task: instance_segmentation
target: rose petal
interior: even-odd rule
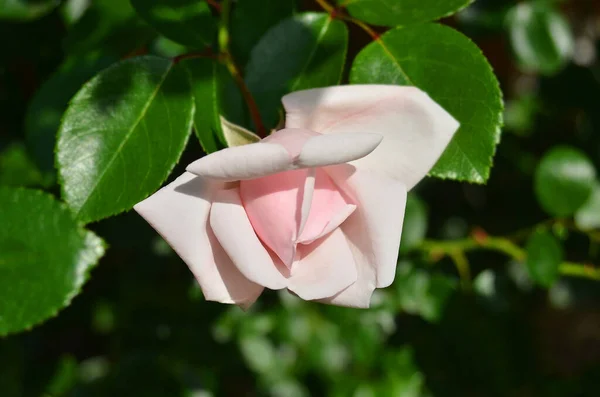
[[[341,135],[326,136],[304,129],[285,129],[276,132],[257,143],[229,148],[213,153],[194,162],[187,167],[188,171],[200,176],[226,181],[255,179],[285,171],[343,163],[366,156],[374,150],[381,141],[382,137],[376,134],[354,132]]]
[[[287,265],[291,265],[295,255],[295,247],[294,242],[300,229],[304,195],[312,198],[313,183],[305,183],[310,181],[307,170],[288,171],[260,178],[240,182],[240,193],[245,210],[256,233],[265,244],[278,255],[281,260]]]
[[[290,168],[292,163],[292,159],[285,148],[277,144],[259,142],[257,143],[234,147],[224,149],[206,156],[188,165],[186,170],[197,175],[225,181],[232,181],[256,178],[281,172]]]
[[[210,213],[210,225],[221,245],[239,270],[250,280],[265,287],[276,290],[286,287],[287,281],[277,269],[271,257],[256,235],[242,205],[238,187],[217,192]]]
[[[381,135],[369,133],[348,132],[343,134],[320,135],[307,140],[300,153],[293,163],[298,167],[320,167],[344,163],[362,158],[368,155],[376,149],[383,139]]]
[[[336,184],[357,203],[357,209],[341,227],[344,232],[352,243],[363,252],[363,256],[367,259],[367,263],[359,263],[359,265],[375,267],[376,271],[376,287],[381,288],[387,287],[392,283],[395,276],[407,196],[406,189],[402,183],[396,180],[375,172],[364,170],[358,170],[348,164],[326,168],[328,173]]]
[[[323,169],[316,169],[315,174],[316,175],[314,189],[312,194],[310,210],[305,221],[303,220],[303,227],[296,241],[299,243],[308,244],[326,235],[339,226],[354,210],[356,206],[346,200],[329,176]]]
[[[360,232],[360,226],[361,222],[359,216],[349,218],[341,229],[346,237],[350,249],[356,264],[357,280],[352,284],[332,297],[320,299],[319,302],[335,305],[356,308],[369,308],[372,295],[376,287],[377,278],[376,269],[372,260],[364,255],[370,251]],[[349,229],[346,231],[342,230]]]
[[[308,300],[321,299],[333,296],[357,280],[357,272],[352,253],[342,232],[338,228],[326,237],[310,245],[305,245],[298,246],[299,260],[293,264],[289,281],[288,288],[303,299]]]
[[[382,135],[384,140],[370,155],[352,162],[356,167],[382,172],[404,183],[409,190],[428,173],[445,149],[459,125],[456,120],[422,91],[414,87],[378,85],[352,85],[313,89],[291,93],[281,99],[287,112],[286,121],[286,128],[303,128],[312,130],[322,134],[341,134],[359,131],[363,131]]]
[[[145,200],[137,204],[134,208],[167,242],[187,264],[199,283],[206,300],[237,304],[246,307],[252,304],[262,292],[263,287],[252,282],[242,275],[222,249],[208,225],[208,219],[212,197],[223,184],[209,181],[186,172],[173,182]]]

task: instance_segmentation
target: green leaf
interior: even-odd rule
[[[234,84],[230,75],[224,66],[212,59],[197,58],[183,61],[182,63],[188,70],[197,110],[194,117],[194,130],[205,152],[211,153],[226,147],[237,146],[258,141],[260,138],[252,132],[228,120],[229,113],[237,119],[241,118],[237,108],[242,100],[238,87],[231,86]]]
[[[25,130],[28,147],[39,167],[46,172],[54,172],[54,150],[56,138],[62,115],[67,108],[70,99],[82,85],[99,71],[107,67],[118,59],[116,57],[100,55],[96,53],[82,56],[74,56],[66,59],[56,72],[45,82],[35,94],[28,107],[25,119]]]
[[[231,50],[237,62],[244,64],[249,59],[252,48],[256,45],[264,34],[272,27],[282,20],[293,15],[295,8],[295,0],[241,0],[236,3],[231,15],[230,29],[231,31]]]
[[[175,66],[171,61],[155,57],[140,57],[121,62],[103,71],[84,86],[72,100],[65,114],[59,131],[57,147],[57,163],[63,198],[83,222],[95,221],[127,210],[156,190],[167,177],[181,155],[191,131],[194,106],[185,69]]]
[[[65,0],[62,4],[60,9],[60,13],[65,24],[65,25],[70,26],[76,22],[84,15],[85,11],[89,8],[91,4],[91,0]]]
[[[559,241],[550,233],[546,231],[540,231],[532,235],[529,239],[526,245],[527,258],[526,259],[526,265],[532,280],[545,287],[550,287],[556,281],[559,276],[559,268],[564,256],[562,247]]]
[[[217,61],[210,59],[199,58],[186,60],[182,63],[186,68],[190,78],[196,109],[194,116],[194,129],[204,151],[208,154],[224,148],[224,140],[221,136],[219,114],[220,116],[220,101],[219,72],[222,67]]]
[[[142,47],[156,35],[153,29],[140,19],[128,1],[124,0],[104,0],[93,2],[83,15],[70,29],[63,43],[66,52],[70,54],[93,52],[101,52],[116,55],[126,55]]]
[[[592,194],[589,197],[585,204],[579,208],[575,214],[575,222],[578,228],[585,230],[600,228],[600,183],[595,183]]]
[[[0,231],[0,336],[28,329],[54,315],[62,308],[68,305],[87,279],[90,270],[104,253],[104,243],[94,234],[81,228],[70,211],[48,194],[32,190],[0,187],[0,223],[2,227]]]
[[[15,143],[8,147],[0,153],[0,185],[11,186],[41,186],[45,187],[50,185],[52,181],[52,177],[47,175],[43,175],[37,167],[32,161],[22,144]]]
[[[441,274],[431,274],[424,270],[416,268],[409,262],[399,262],[397,270],[397,276],[394,283],[396,287],[398,301],[401,309],[408,313],[418,315],[431,322],[438,322],[441,318],[446,302],[456,288],[457,285],[456,280],[449,278]]]
[[[39,18],[47,14],[60,4],[60,0],[40,0],[36,1],[26,0],[0,0],[0,19],[8,19],[25,21]]]
[[[303,13],[287,19],[283,21],[268,31],[252,51],[251,57],[246,69],[246,82],[258,104],[265,124],[269,127],[276,125],[282,96],[290,92],[304,89],[336,85],[340,83],[348,45],[348,29],[342,21],[334,19],[323,13]]]
[[[523,2],[514,6],[508,14],[507,19],[511,47],[523,69],[549,74],[557,73],[570,59],[574,51],[574,37],[568,22],[562,15],[549,4],[540,2]]]
[[[546,153],[538,165],[535,175],[535,193],[540,204],[545,211],[554,216],[569,216],[575,213],[588,199],[592,192],[594,186],[596,173],[594,166],[584,153],[575,148],[559,146]]]
[[[391,30],[362,50],[353,63],[350,78],[352,84],[392,84],[417,86],[426,92],[461,123],[461,127],[430,174],[437,177],[461,180],[477,183],[485,183],[489,177],[496,145],[499,141],[503,110],[502,97],[498,82],[489,64],[477,46],[462,34],[448,27],[434,23]]]
[[[350,15],[371,24],[394,27],[400,25],[418,24],[439,19],[451,15],[470,4],[473,0],[338,0],[338,4],[346,6]]]
[[[139,15],[151,25],[159,32],[168,38],[179,43],[193,47],[200,48],[211,44],[216,37],[217,29],[216,21],[213,17],[210,9],[207,3],[203,0],[131,0],[131,3]]]
[[[414,193],[410,193],[407,200],[400,248],[400,252],[407,252],[421,243],[425,237],[427,230],[427,210],[425,204]]]

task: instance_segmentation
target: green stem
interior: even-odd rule
[[[420,245],[417,249],[428,254],[433,261],[435,262],[447,256],[451,258],[456,265],[460,276],[464,283],[467,275],[468,265],[466,254],[471,251],[484,250],[499,252],[504,254],[510,258],[520,262],[526,260],[526,251],[522,248],[507,238],[503,237],[492,237],[488,236],[481,239],[468,238],[452,241],[443,241],[427,240]],[[585,278],[600,281],[600,268],[596,268],[590,265],[571,262],[563,262],[560,266],[559,270],[562,275],[568,276]]]

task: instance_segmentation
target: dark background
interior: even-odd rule
[[[563,278],[548,290],[534,287],[522,266],[499,254],[485,252],[469,255],[475,288],[460,288],[452,262],[445,260],[433,264],[416,251],[402,253],[400,269],[412,269],[411,276],[399,276],[396,284],[376,296],[373,310],[359,311],[303,302],[284,294],[266,293],[249,312],[205,301],[185,265],[137,214],[129,213],[91,226],[111,246],[79,297],[58,316],[28,332],[0,339],[0,396],[112,396],[323,396],[513,396],[517,397],[600,396],[600,285],[594,281]],[[429,179],[419,185],[415,194],[427,205],[427,237],[439,239],[459,239],[478,227],[494,235],[507,235],[547,219],[535,198],[532,181],[537,161],[552,147],[564,143],[584,150],[597,167],[600,163],[600,65],[596,60],[600,30],[600,1],[568,0],[556,5],[572,26],[577,45],[574,57],[560,70],[547,76],[520,67],[511,49],[505,18],[514,1],[478,0],[473,6],[445,22],[471,37],[488,57],[502,85],[507,107],[506,124],[487,186]],[[0,168],[0,180],[4,185],[27,181],[58,194],[51,171],[18,167],[33,150],[48,151],[48,145],[25,142],[26,112],[39,89],[65,59],[70,27],[58,9],[40,19],[24,23],[0,21]],[[94,44],[101,48],[112,48],[115,59],[139,53],[165,51],[155,44],[132,49],[127,42],[147,33],[141,30]],[[569,235],[564,242],[570,260],[597,262],[598,258],[585,236]],[[351,25],[349,61],[371,38]],[[200,155],[201,147],[193,138],[180,164],[186,164]],[[75,88],[51,87],[51,95],[66,95]],[[320,10],[312,1],[305,1],[300,10]]]

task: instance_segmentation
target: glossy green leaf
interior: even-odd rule
[[[521,66],[528,71],[535,71],[547,74],[552,74],[560,70],[571,57],[574,51],[574,37],[568,22],[563,16],[548,3],[538,2],[522,2],[513,7],[507,16],[509,34],[511,46]]]
[[[451,15],[470,4],[473,0],[338,0],[339,4],[345,6],[350,14],[354,17],[371,24],[394,27],[394,26],[416,24],[436,20]]]
[[[578,228],[585,230],[600,228],[600,184],[596,183],[594,186],[593,191],[584,205],[579,208],[575,214],[575,222]]]
[[[8,147],[0,153],[0,185],[11,186],[47,186],[51,184],[52,176],[42,174],[30,158],[23,144],[15,143]]]
[[[295,9],[295,0],[239,0],[232,9],[230,26],[231,34],[231,49],[237,62],[244,64],[249,59],[252,48],[256,45],[264,34],[272,27],[282,20],[292,16]]]
[[[401,239],[400,252],[407,252],[421,243],[425,237],[427,230],[427,209],[424,203],[413,192],[408,195],[406,206],[405,215],[403,226],[403,231]]]
[[[0,336],[28,329],[54,315],[62,308],[68,305],[87,279],[90,270],[104,253],[103,241],[92,233],[81,228],[70,211],[48,194],[32,190],[8,188],[0,188],[0,247]]]
[[[596,171],[593,165],[584,153],[574,148],[560,146],[546,153],[538,165],[535,175],[535,193],[540,204],[545,211],[554,216],[569,216],[576,212],[588,199],[592,192],[595,182]]]
[[[304,13],[285,20],[268,31],[252,51],[251,57],[246,69],[246,82],[258,104],[265,123],[270,128],[277,124],[279,110],[281,106],[281,97],[287,93],[304,89],[336,85],[340,82],[348,44],[348,29],[342,21],[330,18],[326,13]]]
[[[66,52],[70,54],[77,54],[100,51],[104,53],[116,55],[126,55],[140,48],[156,36],[155,31],[137,16],[129,1],[123,0],[102,0],[93,2],[80,19],[71,27],[63,43]]]
[[[24,21],[37,19],[47,14],[60,4],[60,0],[40,0],[36,1],[26,0],[0,0],[0,19],[7,19]]]
[[[83,222],[95,221],[127,210],[156,190],[167,177],[181,155],[191,131],[194,105],[190,91],[188,77],[184,69],[174,65],[171,61],[155,57],[141,57],[124,61],[103,71],[84,86],[71,101],[60,128],[57,145],[57,163],[63,198]]]
[[[559,241],[550,233],[546,231],[541,231],[532,235],[527,242],[526,249],[527,254],[526,265],[532,280],[545,287],[550,287],[556,281],[559,276],[559,268],[564,256],[563,249]]]
[[[68,105],[69,101],[82,85],[99,71],[107,67],[118,59],[115,57],[96,54],[76,56],[68,58],[59,68],[37,91],[30,103],[25,118],[25,130],[28,147],[40,168],[46,172],[54,172],[54,152],[56,137],[62,116]]]
[[[216,20],[212,15],[211,11],[206,1],[202,0],[131,0],[131,3],[139,15],[163,35],[179,43],[197,48],[201,48],[212,43],[214,38],[216,38],[217,29]]]
[[[350,79],[353,84],[385,84],[414,85],[425,91],[461,123],[461,127],[430,174],[437,177],[461,180],[477,183],[485,183],[489,177],[496,145],[499,141],[503,110],[502,95],[496,78],[489,64],[477,46],[460,33],[448,27],[435,24],[427,24],[391,30],[362,50],[353,63]]]
[[[219,73],[222,66],[217,62],[211,59],[198,58],[187,60],[181,63],[186,67],[189,75],[196,108],[194,119],[194,131],[199,140],[204,151],[208,154],[224,148],[224,140],[221,133],[219,116],[220,114],[220,100]]]

